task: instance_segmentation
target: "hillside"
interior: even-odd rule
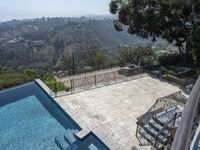
[[[51,70],[60,67],[62,59],[71,59],[71,53],[76,51],[76,54],[92,49],[103,49],[107,52],[117,48],[121,45],[127,45],[131,46],[138,45],[146,45],[150,43],[150,40],[145,40],[133,35],[129,35],[126,31],[122,32],[118,32],[114,30],[111,19],[99,20],[94,20],[87,18],[84,17],[80,18],[45,18],[39,19],[18,21],[16,20],[0,24],[0,66],[8,66],[17,69],[22,69],[26,66],[40,70],[45,69]]]

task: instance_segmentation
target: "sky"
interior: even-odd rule
[[[0,0],[0,21],[6,21],[14,19],[25,19],[41,17],[65,17],[70,16],[70,17],[74,16],[95,15],[105,15],[109,14],[109,4],[111,0]]]

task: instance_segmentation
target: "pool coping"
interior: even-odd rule
[[[37,79],[33,81],[45,94],[50,100],[52,102],[56,105],[56,108],[57,106],[59,110],[71,121],[72,121],[72,125],[73,123],[77,129],[77,130],[81,131],[82,129],[74,119],[60,106],[54,99],[54,97],[53,99],[49,92],[50,91],[52,91],[39,79]],[[47,89],[48,91],[48,92],[46,91]]]
[[[54,94],[54,93],[49,87],[45,85],[45,83],[39,79],[37,79],[32,82],[35,82],[39,87],[48,97],[60,110],[63,114],[67,116],[74,125],[75,123],[75,127],[78,127],[79,132],[75,134],[80,141],[83,141],[88,138],[88,137],[92,135],[93,136],[106,148],[109,149],[114,149],[109,147],[111,146],[106,145],[104,140],[97,136],[93,131],[94,130],[85,129],[80,126],[72,117],[72,116],[69,115],[56,101],[51,95],[51,93]],[[118,148],[113,148],[116,149]],[[31,81],[30,83],[32,83]],[[85,134],[82,134],[83,133]]]

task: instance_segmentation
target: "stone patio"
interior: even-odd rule
[[[146,112],[155,102],[159,98],[181,90],[178,86],[165,82],[150,76],[147,76],[142,78],[121,83],[81,92],[68,95],[61,97],[55,99],[67,113],[82,127],[85,132],[92,131],[109,146],[113,149],[131,150],[131,146],[135,146],[139,149],[144,150],[148,147],[140,147],[138,141],[135,136],[136,130],[136,122],[138,117]]]

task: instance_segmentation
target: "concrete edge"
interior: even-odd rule
[[[35,83],[36,82],[47,92],[50,96],[54,96],[55,94],[44,82],[40,79],[35,79]]]

